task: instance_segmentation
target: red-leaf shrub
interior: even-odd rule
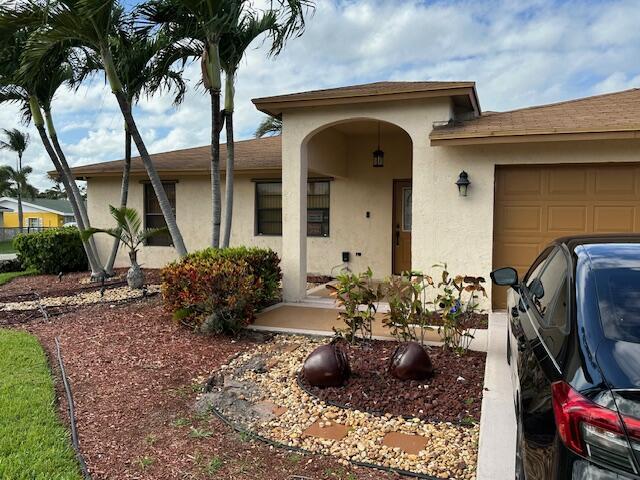
[[[235,333],[251,322],[257,309],[277,300],[281,275],[279,265],[279,257],[270,250],[234,248],[221,250],[209,249],[194,253],[165,267],[162,274],[163,280],[162,291],[166,309],[174,313],[175,318],[187,326],[209,333]]]

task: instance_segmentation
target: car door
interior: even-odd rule
[[[561,378],[561,366],[567,335],[569,309],[570,267],[570,260],[561,247],[555,247],[549,254],[542,267],[535,270],[525,281],[521,291],[521,298],[525,312],[520,315],[522,328],[525,335],[527,345],[522,351],[520,361],[520,392],[521,450],[523,465],[527,480],[546,480],[555,478],[558,462],[557,451],[554,447],[556,432],[551,393],[551,384]]]

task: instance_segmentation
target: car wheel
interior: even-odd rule
[[[523,444],[523,435],[522,431],[521,422],[518,415],[517,422],[516,442],[515,455],[515,480],[525,480],[524,465],[522,456]]]

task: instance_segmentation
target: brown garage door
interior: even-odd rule
[[[589,233],[640,232],[640,164],[629,165],[598,164],[594,165],[525,166],[496,166],[493,267],[514,266],[523,276],[531,263],[549,242],[558,237],[575,234]],[[493,287],[493,308],[505,308],[506,289]]]

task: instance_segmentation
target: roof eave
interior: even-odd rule
[[[262,112],[272,116],[279,116],[286,110],[297,108],[302,108],[341,105],[409,100],[428,98],[449,97],[459,95],[468,95],[473,106],[478,115],[481,113],[476,90],[474,85],[469,86],[418,91],[385,93],[381,93],[368,95],[357,95],[333,97],[309,99],[277,99],[277,97],[256,98],[252,100],[257,109]]]
[[[533,133],[481,135],[475,136],[431,136],[430,141],[431,146],[445,146],[468,145],[521,143],[540,142],[567,141],[590,140],[629,139],[640,139],[640,130],[620,130],[616,131],[599,131],[551,132],[545,133],[541,132]]]

